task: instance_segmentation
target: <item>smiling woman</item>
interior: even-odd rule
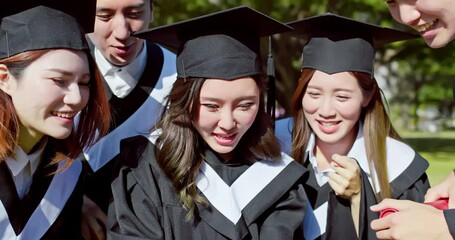
[[[31,239],[81,239],[80,223],[82,196],[81,182],[82,176],[82,163],[75,158],[81,154],[83,148],[92,144],[108,130],[110,120],[108,104],[104,94],[104,88],[88,49],[84,34],[75,18],[63,12],[43,6],[39,6],[3,18],[0,27],[0,109],[0,181],[3,187],[0,196],[0,239],[14,239],[18,238]],[[80,113],[78,124],[75,124],[75,115]]]
[[[387,197],[423,201],[423,193],[429,186],[428,179],[425,173],[429,163],[410,147],[400,141],[391,123],[382,100],[381,92],[374,77],[375,46],[391,42],[415,38],[415,35],[362,22],[329,13],[296,21],[289,24],[308,42],[302,49],[303,62],[301,74],[297,88],[292,98],[293,124],[289,124],[289,119],[276,124],[277,132],[287,132],[289,141],[280,134],[283,143],[290,142],[292,134],[292,156],[308,170],[308,177],[303,184],[310,202],[309,207],[314,211],[308,211],[304,224],[306,239],[376,239],[375,233],[370,229],[369,223],[379,215],[368,210],[370,206]],[[288,130],[290,125],[293,133]]]
[[[123,141],[119,161],[128,163],[112,184],[113,198],[108,217],[109,235],[112,239],[124,239],[133,236],[146,239],[299,239],[302,233],[301,224],[304,218],[305,194],[298,182],[303,173],[303,168],[286,155],[280,152],[279,144],[273,134],[270,116],[265,111],[263,96],[263,73],[259,50],[260,37],[267,36],[289,30],[285,25],[250,8],[239,7],[140,33],[136,36],[180,49],[177,55],[177,79],[168,96],[165,112],[157,124],[157,135],[132,137]]]

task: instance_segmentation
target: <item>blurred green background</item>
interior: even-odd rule
[[[428,173],[432,185],[439,183],[447,174],[455,168],[455,125],[454,109],[455,103],[452,91],[452,85],[455,78],[455,42],[440,49],[429,49],[421,38],[378,47],[377,52],[375,70],[375,76],[389,106],[389,114],[395,127],[405,140],[430,162]],[[387,27],[392,27],[404,30],[413,31],[397,23],[391,18],[384,0],[250,0],[155,0],[154,20],[150,27],[159,26],[237,6],[244,5],[251,7],[283,22],[288,22],[324,13],[329,12]],[[272,48],[276,72],[276,85],[277,105],[280,110],[280,117],[285,117],[290,115],[289,107],[292,94],[295,89],[300,70],[301,58],[301,49],[306,41],[294,37],[290,34],[283,34],[272,37]],[[262,47],[265,55],[268,48],[267,40],[263,42]]]

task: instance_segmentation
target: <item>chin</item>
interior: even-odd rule
[[[68,138],[71,134],[71,130],[70,132],[66,132],[58,133],[49,134],[50,137],[61,140]]]
[[[450,41],[450,39],[444,40],[445,41],[440,40],[436,40],[436,39],[430,42],[426,42],[427,45],[431,48],[435,49],[445,47]]]

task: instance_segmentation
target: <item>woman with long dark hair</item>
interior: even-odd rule
[[[177,63],[178,78],[168,96],[165,112],[157,125],[156,132],[147,138],[140,136],[124,141],[119,161],[129,166],[122,169],[119,176],[112,184],[114,198],[108,213],[109,235],[113,238],[137,237],[137,239],[286,239],[301,238],[301,228],[306,200],[303,188],[297,183],[303,172],[302,167],[287,156],[281,153],[273,132],[271,118],[266,114],[263,98],[263,74],[259,51],[259,38],[288,30],[286,26],[258,12],[246,7],[240,7],[137,34],[142,37],[178,48]]]

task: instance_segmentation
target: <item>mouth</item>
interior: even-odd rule
[[[321,125],[325,127],[332,127],[337,125],[341,122],[339,121],[332,121],[330,122],[317,120],[317,122]]]
[[[51,114],[54,116],[67,119],[72,119],[77,114],[74,112],[63,112],[53,111]]]
[[[419,33],[423,33],[427,31],[437,23],[439,22],[439,19],[436,19],[432,21],[418,26],[417,29],[417,30]]]
[[[232,143],[235,139],[237,135],[237,133],[225,134],[218,134],[214,133],[213,135],[219,144],[224,145],[228,145]]]
[[[113,48],[117,51],[115,52],[122,53],[126,53],[131,49],[131,45],[127,46],[113,46]]]

